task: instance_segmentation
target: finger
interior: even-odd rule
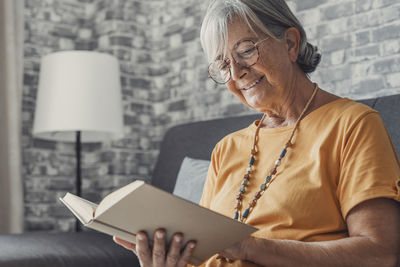
[[[196,246],[196,242],[194,241],[189,241],[186,245],[184,251],[183,251],[180,259],[178,263],[178,266],[184,267],[188,264],[189,264],[194,251]]]
[[[138,258],[141,266],[143,267],[152,266],[152,256],[150,248],[149,249],[149,244],[147,234],[143,232],[138,232],[136,236],[136,249]]]
[[[182,245],[183,239],[183,235],[180,233],[175,233],[171,241],[166,261],[166,265],[167,267],[172,266],[170,267],[175,266],[178,264],[180,257],[180,252]]]
[[[165,253],[166,247],[165,249],[166,243],[166,235],[165,230],[159,229],[155,231],[154,236],[154,243],[152,257],[153,262],[154,266],[164,266],[166,251]]]
[[[113,239],[116,244],[117,242],[117,244],[122,246],[126,249],[130,250],[136,254],[137,253],[136,250],[136,245],[133,243],[126,241],[115,236],[113,236]]]

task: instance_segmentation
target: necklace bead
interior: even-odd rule
[[[282,158],[286,155],[287,149],[288,148],[284,148],[281,153],[280,158]]]
[[[243,214],[242,216],[243,218],[247,218],[249,214],[249,209],[246,209]]]
[[[252,156],[249,162],[250,167],[252,165],[254,165],[255,160],[254,156]]]

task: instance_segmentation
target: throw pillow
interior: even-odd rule
[[[200,201],[210,162],[209,160],[196,159],[185,157],[181,165],[180,169],[178,173],[177,179],[173,193],[173,194],[198,204]]]

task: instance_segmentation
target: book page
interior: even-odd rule
[[[123,198],[135,190],[142,185],[145,184],[144,181],[137,180],[111,193],[104,198],[100,203],[93,216],[96,217],[100,215],[105,211],[121,200]]]
[[[93,203],[70,193],[67,193],[64,197],[59,199],[72,211],[72,213],[84,224],[86,224],[90,222],[93,218],[94,213],[97,207],[97,204]]]

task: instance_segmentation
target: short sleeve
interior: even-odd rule
[[[203,190],[202,196],[200,201],[200,205],[207,208],[210,208],[212,198],[216,182],[219,167],[218,154],[218,143],[213,150],[211,157],[211,161],[209,167],[205,184]]]
[[[400,201],[399,185],[400,177],[400,168],[399,160],[388,133],[378,113],[373,110],[362,115],[348,130],[345,134],[345,138],[341,153],[341,159],[340,176],[338,184],[337,193],[341,208],[343,218],[345,218],[350,210],[357,205],[364,201],[376,198],[388,198]]]

